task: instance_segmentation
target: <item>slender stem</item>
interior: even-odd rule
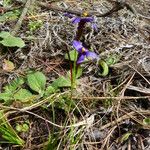
[[[73,69],[73,87],[75,85],[76,81],[77,67],[76,69],[77,66],[76,61],[74,61],[74,62],[73,66],[74,64]],[[77,52],[75,50],[74,56],[75,60],[76,60],[77,60],[76,55],[77,57]]]
[[[73,67],[72,66],[70,54],[68,48],[66,44],[66,48],[69,61],[70,69],[70,73],[71,87],[71,97],[72,99],[73,86],[73,72],[72,74]]]
[[[86,22],[81,20],[78,25],[78,28],[77,28],[75,40],[79,41],[83,33],[85,26]]]

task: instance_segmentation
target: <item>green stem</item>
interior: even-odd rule
[[[77,67],[76,63],[77,57],[76,59],[77,53],[75,50],[74,56],[75,60],[73,66],[73,88],[75,88],[76,84],[76,79]]]

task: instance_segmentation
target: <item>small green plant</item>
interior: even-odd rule
[[[23,103],[32,103],[38,98],[47,97],[56,92],[59,91],[59,88],[68,87],[72,86],[71,85],[70,79],[66,77],[62,76],[52,82],[52,84],[51,84],[46,87],[46,77],[43,73],[38,71],[36,72],[31,71],[24,77],[25,78],[21,77],[15,79],[9,84],[3,87],[4,91],[1,93],[0,94],[0,101],[7,105],[13,102],[14,101],[20,101]]]
[[[0,16],[0,23],[3,22],[9,21],[13,21],[17,19],[19,17],[20,13],[20,11],[18,10],[13,10],[15,11],[10,11],[5,13]]]
[[[0,132],[4,141],[1,140],[0,143],[9,143],[17,145],[23,146],[25,142],[18,136],[16,132],[10,124],[7,119],[3,112],[4,111],[0,111]]]
[[[5,86],[4,88],[4,92],[0,93],[0,98],[1,102],[3,100],[4,103],[8,105],[9,104],[15,100],[18,100],[24,103],[31,101],[34,97],[35,98],[29,90],[22,88],[22,87],[25,82],[24,78],[20,78],[22,77],[18,78],[17,78],[10,83],[10,84]]]
[[[74,127],[71,127],[70,129],[70,133],[69,131],[66,141],[67,139],[67,143],[69,138],[69,142],[70,146],[69,144],[70,149],[77,149],[75,148],[77,143],[80,141],[82,134],[83,130],[81,129],[77,131],[77,129],[76,131]]]
[[[104,77],[108,75],[109,73],[109,68],[110,66],[115,64],[116,63],[120,60],[120,56],[116,54],[112,54],[110,55],[104,60],[100,60],[98,61],[98,65],[100,69],[99,70],[99,74],[98,72],[99,75]]]
[[[126,132],[128,133],[123,134],[120,139],[120,142],[123,143],[123,142],[128,140],[132,134],[131,132]]]
[[[72,69],[71,67],[72,71],[70,69],[70,73],[69,71],[67,75],[68,77],[69,79],[70,77],[70,81],[72,77],[72,85],[71,83],[72,88],[75,88],[77,83],[77,79],[82,75],[82,66],[81,68],[78,64],[78,67],[76,63],[78,56],[78,54],[76,50],[73,50],[69,52],[70,60],[69,60],[68,56],[68,54],[65,55],[65,59],[66,59],[70,61],[74,62],[73,63],[73,67]]]
[[[59,136],[58,135],[50,134],[49,137],[48,141],[44,149],[45,150],[53,150],[51,149],[56,150],[57,149]]]
[[[108,58],[107,56],[106,61],[107,65],[110,65],[108,66],[115,64],[120,60],[121,56],[118,54],[110,54],[112,55],[108,55]]]
[[[28,25],[29,29],[31,33],[37,30],[42,27],[43,23],[42,20],[38,20],[36,21],[30,21]]]
[[[21,132],[28,132],[29,128],[29,125],[26,123],[22,123],[24,124],[17,124],[16,127],[16,131]]]
[[[77,61],[78,53],[77,54],[76,50],[73,50],[69,52],[70,57],[70,61],[74,61],[72,62]],[[65,54],[65,59],[69,60],[68,55],[69,54]]]
[[[51,84],[53,88],[57,89],[63,87],[70,87],[71,85],[70,79],[68,78],[63,77],[65,76],[60,76],[58,79],[54,80],[52,84]]]
[[[101,60],[98,62],[98,65],[100,69],[99,70],[99,74],[98,72],[99,75],[105,77],[103,76],[107,76],[109,72],[109,68],[107,63],[105,61]]]
[[[0,44],[4,45],[2,46],[11,47],[17,47],[21,48],[25,46],[25,45],[24,41],[20,38],[19,37],[15,37],[8,32],[3,31],[1,32],[0,33]]]
[[[62,76],[55,80],[50,85],[46,86],[46,77],[42,72],[38,71],[34,72],[35,71],[31,71],[24,77],[20,77],[15,79],[9,84],[3,87],[3,91],[0,95],[0,99],[6,106],[14,101],[19,101],[26,104],[30,102],[34,103],[35,101],[34,100],[45,98],[56,92],[61,88],[66,87],[71,87],[71,83],[69,78]],[[0,132],[2,136],[7,142],[12,143],[18,145],[23,145],[25,141],[21,140],[17,134],[19,132],[28,132],[29,128],[28,124],[27,122],[21,123],[16,124],[15,130],[13,129],[9,123],[7,123],[7,119],[4,116],[2,112],[1,111],[0,118],[4,118],[0,120]],[[59,96],[59,101],[56,102],[52,105],[53,109],[53,116],[55,119],[55,115],[54,108],[58,108],[63,110],[68,114],[69,112],[75,108],[75,103],[69,98],[71,97],[66,94]],[[58,138],[55,139],[50,137],[49,142],[47,146],[47,148],[55,146],[57,146],[57,142]]]
[[[3,100],[5,104],[6,102],[8,104],[15,99],[14,94],[16,94],[18,89],[24,84],[24,79],[20,77],[21,78],[18,78],[14,80],[9,84],[4,87],[4,92],[2,93],[0,93],[0,100]]]

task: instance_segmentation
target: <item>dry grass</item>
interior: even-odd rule
[[[65,88],[62,93],[55,94],[30,106],[21,108],[15,105],[7,106],[0,105],[0,109],[4,110],[10,124],[14,127],[16,122],[22,122],[29,119],[29,133],[19,135],[26,141],[24,148],[17,148],[13,145],[0,145],[1,148],[22,149],[41,149],[49,143],[57,149],[75,150],[79,149],[88,150],[108,149],[112,150],[131,149],[150,149],[150,126],[143,123],[143,119],[150,117],[150,45],[150,25],[149,10],[150,8],[148,0],[131,0],[127,2],[135,9],[136,15],[126,9],[121,10],[113,15],[103,18],[97,18],[98,33],[96,32],[87,25],[82,38],[89,48],[93,49],[99,55],[101,59],[106,59],[113,55],[119,57],[118,62],[110,66],[110,72],[108,76],[104,77],[97,76],[99,69],[97,65],[90,63],[82,65],[84,69],[83,74],[80,78],[78,88],[74,91],[72,100],[73,108],[64,101],[63,108],[60,108],[62,104],[58,106],[60,100],[70,100],[68,94],[66,99],[65,94],[71,91]],[[25,74],[28,69],[40,70],[44,72],[48,79],[49,84],[61,75],[65,75],[69,68],[69,63],[64,58],[66,51],[66,44],[69,50],[73,49],[71,44],[75,35],[77,26],[71,24],[71,21],[61,13],[46,10],[36,5],[32,5],[33,8],[27,13],[27,19],[23,21],[22,25],[18,33],[26,42],[26,47],[22,49],[10,50],[4,55],[0,55],[1,68],[4,59],[8,59],[13,61],[16,67],[14,71],[10,72],[6,72],[0,68],[0,89],[2,92],[2,87],[15,77]],[[66,0],[53,3],[60,7],[68,7],[74,10],[79,9],[87,11],[94,10],[100,13],[104,13],[111,9],[112,5],[111,1],[102,0],[89,2],[73,1]],[[32,33],[29,33],[28,22],[42,20],[43,24],[41,28]],[[0,24],[0,30],[8,30],[12,29],[15,22],[7,22]],[[123,140],[125,134],[131,133],[128,139]],[[49,136],[51,136],[51,141],[48,141]],[[32,35],[32,40],[28,37]]]

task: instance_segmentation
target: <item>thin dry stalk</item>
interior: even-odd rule
[[[115,129],[118,127],[116,126],[112,127],[109,131],[109,133],[104,140],[102,146],[101,145],[101,150],[103,150],[110,138],[110,137]]]
[[[35,1],[36,0],[27,0],[27,1],[21,15],[19,19],[16,24],[11,33],[13,34],[11,35],[16,35],[17,33],[18,31],[19,33],[19,30],[21,27],[23,21],[28,11],[28,10],[32,5]]]

